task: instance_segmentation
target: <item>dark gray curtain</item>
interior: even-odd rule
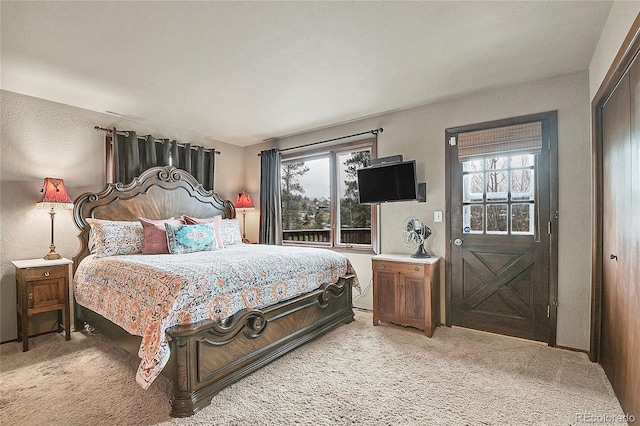
[[[282,245],[282,218],[281,195],[281,162],[280,151],[276,149],[261,151],[261,176],[260,199],[260,233],[259,240],[260,244]]]
[[[139,136],[133,131],[119,131],[113,128],[114,175],[114,182],[129,183],[134,178],[150,167],[170,165],[185,170],[195,177],[207,190],[214,190],[215,149],[206,148],[189,144],[179,144],[176,140],[162,139],[157,139],[150,135],[144,136]]]

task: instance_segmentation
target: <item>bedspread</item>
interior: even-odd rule
[[[178,255],[128,255],[98,258],[89,255],[78,266],[74,279],[75,296],[77,303],[100,314],[120,326],[131,334],[143,336],[139,352],[141,360],[136,376],[137,383],[147,389],[169,360],[170,353],[165,331],[171,326],[188,324],[209,319],[223,319],[243,309],[264,307],[311,291],[325,283],[336,282],[340,276],[356,274],[346,256],[325,249],[241,244],[216,251],[209,251]],[[358,288],[356,279],[353,285]]]

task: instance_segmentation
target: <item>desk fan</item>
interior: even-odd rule
[[[432,233],[431,229],[424,224],[421,220],[415,217],[410,217],[405,220],[404,226],[403,237],[405,244],[411,247],[418,245],[417,251],[410,257],[417,258],[426,258],[431,257],[424,248],[424,243],[431,234]]]

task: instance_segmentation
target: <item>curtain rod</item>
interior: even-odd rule
[[[104,128],[96,125],[95,127],[94,125],[94,130],[99,131],[97,130],[103,131],[109,133],[113,133],[113,130],[108,128]],[[117,131],[117,134],[129,137],[129,132],[125,131]],[[222,153],[219,151],[214,149],[214,154],[219,155]],[[165,142],[162,140],[154,139],[154,142]],[[146,138],[142,136],[138,136],[138,139],[146,139]],[[178,143],[178,145],[184,147],[184,144]],[[204,148],[207,149],[212,149],[210,148]]]
[[[367,131],[349,135],[339,137],[325,140],[288,148],[281,149],[280,152],[297,149],[303,148],[316,145],[334,141],[343,139],[362,135],[369,134],[369,133],[375,136],[379,133],[383,133],[383,128],[378,128]],[[262,154],[258,153],[258,157]]]

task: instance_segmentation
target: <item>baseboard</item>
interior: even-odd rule
[[[568,351],[579,352],[584,353],[588,355],[588,350],[581,349],[565,346],[559,345],[554,346],[559,349],[570,350]]]
[[[43,335],[54,333],[64,333],[64,329],[63,331],[53,330],[48,330],[50,331],[46,331],[34,334],[31,334],[27,337],[30,339]],[[18,342],[17,338],[0,342],[0,344],[2,344],[14,342]]]

